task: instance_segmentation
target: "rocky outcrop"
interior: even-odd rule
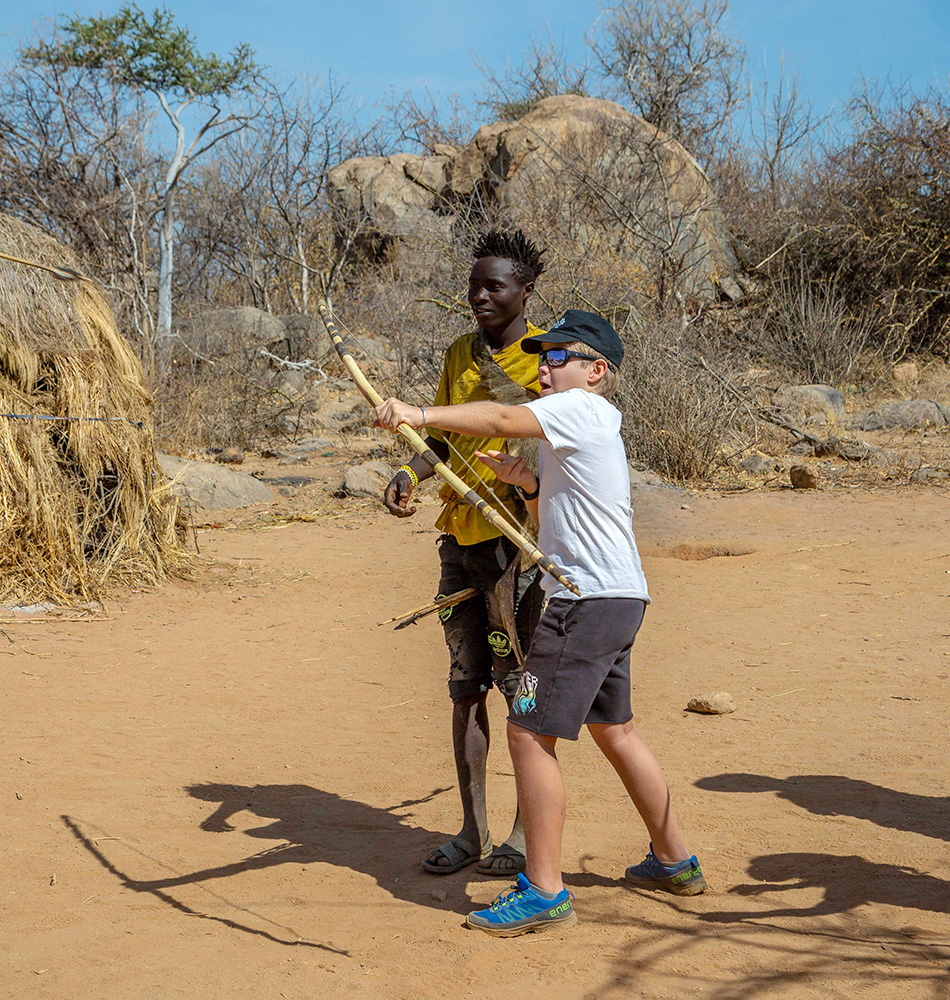
[[[350,218],[369,219],[375,233],[384,236],[410,236],[432,231],[445,231],[452,162],[458,151],[453,147],[439,145],[432,156],[405,154],[351,158],[329,171],[329,190],[331,198]]]
[[[520,120],[483,126],[462,150],[440,145],[431,156],[363,157],[346,161],[329,171],[329,194],[345,217],[356,218],[380,239],[449,233],[456,216],[493,215],[514,224],[541,223],[567,235],[580,245],[610,247],[636,265],[649,280],[676,280],[689,291],[710,298],[718,294],[737,299],[744,293],[737,281],[738,263],[707,177],[691,155],[676,141],[610,101],[566,95],[542,99]]]
[[[219,357],[251,350],[266,350],[287,356],[288,331],[283,322],[275,316],[256,307],[242,306],[210,310],[186,319],[179,324],[178,333],[182,341],[192,350],[209,357]]]
[[[930,399],[911,399],[887,403],[855,417],[853,423],[859,430],[868,431],[897,429],[906,430],[930,427],[943,427],[950,424],[950,410]]]
[[[231,508],[272,501],[275,497],[270,489],[254,477],[223,467],[204,462],[185,459],[159,452],[157,457],[160,468],[172,481],[172,491],[178,495],[189,498],[199,506],[212,509]]]

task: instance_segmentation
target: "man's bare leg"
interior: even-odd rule
[[[452,719],[453,748],[463,815],[463,823],[457,837],[466,841],[477,850],[487,842],[489,836],[486,803],[486,768],[490,739],[490,732],[486,693],[453,702]],[[429,863],[441,867],[449,867],[448,860],[438,847],[428,857]]]
[[[458,835],[477,845],[483,845],[488,837],[486,798],[486,773],[487,759],[490,742],[490,729],[487,708],[487,692],[472,698],[463,699],[453,704],[452,730],[455,760],[463,813],[463,825]]]
[[[516,800],[516,811],[511,832],[504,843],[524,854],[525,852],[525,839],[523,826],[520,809],[520,804]],[[513,701],[513,696],[506,696],[507,705],[510,713]]]
[[[684,860],[690,856],[681,838],[671,804],[669,789],[663,772],[653,753],[636,732],[632,721],[622,724],[592,724],[587,727],[596,743],[618,774],[647,828],[652,842],[654,855],[661,863],[672,864]]]
[[[524,869],[525,848],[524,831],[519,806],[516,800],[516,812],[510,834],[502,844],[496,844],[491,855],[479,863],[477,871],[482,874],[503,878],[512,876]],[[506,695],[506,701],[510,712],[513,696]]]

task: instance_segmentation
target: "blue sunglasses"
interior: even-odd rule
[[[545,350],[539,351],[539,366],[544,365],[550,368],[558,368],[563,367],[572,358],[584,359],[589,361],[598,360],[589,355],[565,349],[554,348]],[[616,367],[609,362],[606,362],[610,371],[615,371]]]

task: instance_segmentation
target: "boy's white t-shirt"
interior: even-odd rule
[[[629,475],[625,450],[620,436],[621,414],[606,398],[579,387],[524,403],[536,416],[545,435],[539,447],[539,546],[579,589],[583,598],[626,597],[650,600],[632,528]],[[576,599],[576,595],[546,573],[541,584],[548,597]]]

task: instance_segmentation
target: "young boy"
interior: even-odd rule
[[[697,858],[689,854],[680,836],[662,769],[631,723],[629,655],[649,597],[632,529],[627,464],[620,433],[621,414],[606,398],[617,388],[624,348],[610,324],[595,314],[570,309],[548,332],[522,340],[522,350],[539,355],[540,399],[511,407],[488,401],[422,410],[390,398],[377,408],[378,423],[392,430],[402,421],[418,429],[423,423],[449,431],[493,437],[541,439],[537,480],[521,458],[493,450],[478,455],[501,479],[518,489],[540,526],[539,545],[582,591],[579,600],[549,576],[543,582],[548,602],[529,649],[523,676],[508,719],[508,735],[526,841],[526,868],[513,886],[486,909],[468,914],[468,925],[502,937],[576,923],[571,896],[563,886],[560,855],[566,796],[555,749],[558,738],[576,739],[583,724],[620,777],[651,836],[651,847],[644,861],[628,868],[624,877],[635,886],[691,896],[707,888]]]

